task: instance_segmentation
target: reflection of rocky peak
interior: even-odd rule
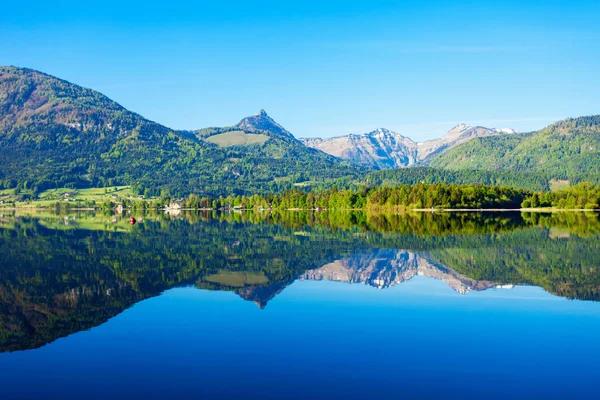
[[[234,290],[238,295],[244,299],[249,301],[253,301],[259,308],[264,309],[269,301],[273,298],[292,282],[286,281],[266,286],[258,285],[250,285]]]
[[[308,271],[299,277],[299,279],[312,280],[326,280],[353,283],[362,283],[379,288],[384,288],[396,285],[410,279],[415,275],[426,276],[442,280],[456,291],[463,294],[473,290],[483,290],[494,286],[494,283],[486,281],[477,281],[463,276],[428,259],[426,255],[409,251],[401,250],[380,249],[367,253],[359,253],[347,258],[340,259],[316,269]]]
[[[316,269],[307,271],[306,273],[300,276],[300,279],[311,280],[324,280],[337,281],[351,283],[364,283],[379,288],[385,288],[400,283],[413,277],[416,273],[418,266],[418,261],[415,253],[407,251],[402,251],[383,249],[367,253],[359,253],[347,258],[340,259]]]
[[[485,281],[480,281],[469,278],[439,264],[430,262],[427,258],[423,258],[419,264],[418,273],[419,276],[425,276],[441,280],[457,292],[463,294],[465,294],[473,290],[480,291],[488,289],[496,286],[495,282]]]

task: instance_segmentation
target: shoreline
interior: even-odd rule
[[[0,211],[7,210],[15,211],[16,210],[25,210],[38,211],[55,210],[55,208],[51,207],[0,207]],[[67,209],[64,210],[68,211],[101,211],[101,209],[91,208],[71,208]]]
[[[478,209],[468,208],[406,208],[402,209],[374,208],[348,209],[326,209],[322,208],[316,209],[291,208],[285,209],[238,209],[222,210],[210,208],[180,208],[175,211],[205,211],[228,212],[255,211],[253,212],[276,211],[311,211],[315,212],[332,211],[351,211],[400,213],[411,212],[426,212],[430,213],[443,212],[531,212],[544,213],[567,212],[600,212],[600,209],[571,209],[549,208],[513,208],[509,209],[497,208],[482,208]],[[0,212],[5,210],[10,211],[26,210],[33,211],[41,211],[56,210],[52,207],[0,207]],[[104,211],[101,209],[86,207],[82,208],[71,208],[64,210],[59,210],[68,212],[73,211]],[[161,208],[148,208],[146,209],[135,209],[135,211],[162,211],[168,213],[176,210]],[[134,211],[129,208],[122,211]],[[111,209],[111,211],[116,211],[116,209]]]
[[[560,212],[600,212],[600,209],[570,209],[548,208],[527,208],[505,209],[499,209],[493,208],[491,209],[413,209],[410,211],[427,212],[481,212],[543,212],[547,213]]]

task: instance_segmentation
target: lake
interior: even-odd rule
[[[427,213],[401,214],[301,212],[216,214],[188,213],[136,215],[138,223],[129,225],[129,215],[82,213],[63,214],[3,211],[0,217],[0,399],[209,398],[304,399],[308,398],[499,399],[597,398],[600,351],[600,218],[595,213]]]

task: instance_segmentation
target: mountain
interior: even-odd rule
[[[267,114],[264,109],[261,109],[259,113],[256,115],[244,118],[235,126],[246,133],[255,133],[270,132],[275,134],[293,139],[295,139],[294,136],[271,118]]]
[[[309,147],[318,149],[329,154],[358,163],[367,165],[377,169],[399,168],[412,165],[417,161],[417,143],[397,133],[383,128],[380,128],[372,132],[360,135],[355,134],[327,139],[313,138],[305,139],[301,139],[302,143]]]
[[[326,139],[316,138],[300,139],[306,146],[318,149],[326,153],[361,164],[367,165],[375,169],[385,169],[409,167],[418,164],[426,164],[433,158],[458,145],[476,138],[516,133],[511,129],[484,128],[479,126],[473,127],[465,124],[461,124],[451,129],[443,138],[418,143],[398,133],[383,128],[367,133],[359,135],[354,134]]]
[[[487,128],[479,126],[474,127],[466,124],[459,124],[450,130],[441,138],[433,140],[422,142],[418,144],[418,160],[423,162],[431,159],[454,147],[477,138],[517,133],[514,130],[506,128],[501,129],[497,128]]]
[[[237,125],[227,128],[212,128],[196,131],[178,131],[148,120],[97,92],[31,69],[12,67],[0,67],[0,147],[4,150],[0,159],[0,187],[30,189],[35,193],[52,187],[101,187],[131,184],[138,193],[146,189],[155,194],[165,190],[175,195],[183,195],[191,192],[214,195],[263,193],[292,188],[295,183],[356,176],[359,170],[347,162],[304,146],[262,110],[258,115],[245,118]]]
[[[296,138],[288,131],[270,117],[263,108],[258,114],[250,116],[244,118],[236,125],[224,127],[212,127],[199,129],[194,132],[198,137],[221,146],[222,147],[260,143],[266,142],[269,138],[273,137],[286,138],[291,140],[297,142]]]
[[[534,133],[506,135],[490,137],[478,138],[458,146],[432,160],[430,165],[434,167],[457,170],[469,169],[511,171],[542,173],[558,178],[567,179],[576,177],[586,179],[597,177],[597,173],[600,168],[600,116],[589,116],[560,121]]]

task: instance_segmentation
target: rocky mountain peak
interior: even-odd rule
[[[390,134],[394,133],[385,128],[380,128],[382,127],[378,128],[374,131],[370,133],[373,134],[380,134],[387,135],[385,134]]]
[[[508,128],[488,128],[480,126],[473,126],[463,123],[461,123],[449,130],[443,138],[448,138],[457,137],[466,134],[476,137],[488,136],[491,134],[513,134],[518,132],[514,129]]]
[[[493,128],[488,128],[480,126],[473,126],[462,123],[449,130],[442,138],[419,143],[419,150],[418,159],[422,162],[426,162],[450,149],[475,138],[485,137],[513,133],[517,132],[513,130],[505,128],[501,129]]]
[[[494,128],[488,128],[461,123],[452,128],[442,137],[438,139],[417,143],[411,139],[391,130],[380,128],[370,132],[361,134],[354,134],[326,139],[314,138],[301,140],[306,146],[318,149],[324,152],[341,158],[368,165],[378,169],[406,167],[425,162],[455,146],[478,137],[515,133],[512,129],[504,128],[500,129]]]
[[[458,136],[467,131],[473,128],[473,126],[464,123],[460,123],[448,131],[445,136],[447,137],[454,136]]]
[[[385,128],[377,128],[377,129],[371,132],[363,134],[363,135],[368,136],[387,137],[386,136],[390,137],[399,138],[405,138],[404,136],[398,133]]]
[[[302,143],[309,147],[315,148],[337,157],[368,165],[378,169],[394,168],[398,168],[413,164],[416,159],[416,153],[417,147],[416,143],[398,133],[389,130],[385,128],[379,128],[371,132],[360,134],[353,134],[344,136],[325,139],[301,139]]]
[[[248,133],[270,133],[294,139],[293,135],[270,117],[264,109],[261,109],[258,114],[244,118],[236,126],[236,127]]]

